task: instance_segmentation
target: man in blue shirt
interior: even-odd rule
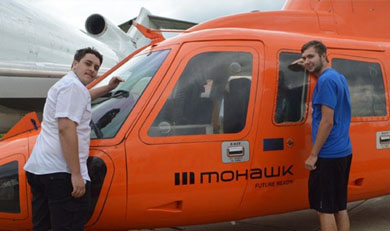
[[[352,147],[349,135],[349,130],[351,119],[351,114],[350,97],[347,82],[344,76],[329,66],[326,50],[326,46],[322,42],[313,40],[303,45],[301,50],[302,56],[300,63],[306,70],[314,75],[318,80],[314,90],[312,101],[312,142],[313,144],[311,152],[305,163],[305,168],[310,170],[309,185],[309,196],[310,208],[315,209],[319,216],[322,231],[334,230],[345,231],[350,229],[349,217],[346,209],[347,199],[347,189],[352,153]]]

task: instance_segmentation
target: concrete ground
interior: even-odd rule
[[[320,231],[317,215],[313,210],[303,210],[279,215],[274,215],[256,218],[247,219],[234,222],[227,222],[205,225],[190,226],[174,228],[160,229],[156,229],[153,231],[172,231],[176,230],[193,231]],[[351,231],[390,231],[390,196],[385,196],[363,201],[352,202],[348,204],[348,208],[351,224]]]

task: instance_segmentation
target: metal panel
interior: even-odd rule
[[[390,149],[390,131],[381,131],[376,133],[376,148],[379,149]]]
[[[250,155],[249,146],[249,142],[247,141],[228,141],[222,143],[222,159],[223,163],[224,163],[245,162],[249,160]]]

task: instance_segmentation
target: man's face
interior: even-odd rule
[[[73,65],[72,70],[77,76],[84,85],[87,85],[95,79],[96,77],[101,64],[99,58],[94,55],[95,54],[87,53],[79,62],[75,60],[73,61]]]
[[[318,76],[321,72],[324,66],[324,64],[326,61],[326,59],[325,54],[321,55],[321,56],[317,53],[316,49],[312,46],[305,50],[302,54],[303,64],[306,70]]]

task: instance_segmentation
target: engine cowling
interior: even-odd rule
[[[115,51],[120,58],[124,58],[129,54],[136,48],[131,39],[128,35],[117,26],[115,25],[100,14],[93,14],[87,18],[85,25],[86,30],[89,35],[94,38],[106,44]]]

